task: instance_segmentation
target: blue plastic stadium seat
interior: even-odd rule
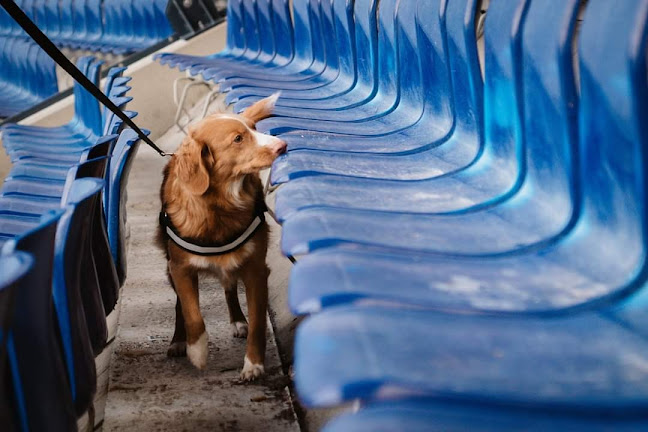
[[[37,197],[27,195],[0,197],[0,217],[9,218],[16,214],[27,215],[41,215],[53,209],[63,207],[66,211],[58,224],[56,237],[53,280],[53,298],[68,376],[77,416],[83,414],[89,407],[92,402],[96,388],[96,376],[94,355],[102,350],[106,340],[106,331],[105,314],[99,293],[97,274],[84,270],[95,266],[92,248],[92,233],[96,206],[104,181],[95,179],[81,179],[72,182],[66,197],[57,203]],[[11,204],[12,211],[7,213],[5,204]],[[91,340],[96,346],[93,352]],[[96,335],[97,330],[104,335]]]
[[[126,235],[125,229],[126,217],[126,188],[132,163],[136,154],[139,143],[137,134],[132,129],[124,129],[115,146],[106,179],[107,183],[108,197],[105,208],[106,212],[108,238],[110,243],[110,248],[116,267],[120,285],[125,281],[127,272]]]
[[[323,428],[321,432],[392,432],[396,431],[419,432],[465,431],[480,432],[516,432],[520,431],[541,432],[551,430],[577,432],[631,432],[647,429],[648,420],[639,418],[617,418],[601,415],[581,415],[552,413],[549,415],[544,411],[521,408],[517,409],[488,408],[436,402],[428,400],[410,400],[374,404],[364,407],[357,413],[343,415],[331,421]]]
[[[33,268],[39,270],[29,272],[21,281],[16,290],[15,311],[8,339],[8,351],[15,410],[18,418],[17,425],[23,430],[72,430],[76,428],[76,417],[61,349],[56,333],[52,292],[55,235],[58,221],[62,212],[62,211],[46,214],[34,228],[34,218],[20,217],[0,218],[0,241],[3,255],[17,250],[30,253],[34,260]]]
[[[4,65],[0,71],[0,117],[8,117],[32,107],[58,92],[58,88],[55,70],[55,63],[34,43],[26,39],[8,36],[0,36],[0,64]]]
[[[50,39],[59,46],[75,49],[106,52],[117,54],[126,54],[147,48],[172,35],[173,31],[165,15],[166,0],[105,0],[30,0],[17,3]],[[0,13],[0,35],[18,36],[23,32],[3,10]]]
[[[10,325],[13,319],[15,291],[18,287],[21,280],[30,271],[32,271],[32,264],[33,260],[29,254],[21,252],[0,255],[0,376],[5,377],[9,376],[8,367],[7,344],[7,337],[10,329]],[[4,385],[0,387],[0,422],[9,430],[15,430],[16,418],[15,420],[10,408],[11,398],[9,386]]]
[[[370,212],[363,210],[316,208],[302,211],[285,221],[283,231],[283,247],[286,254],[305,253],[321,247],[349,243],[460,255],[502,254],[549,243],[570,228],[577,215],[574,203],[577,182],[572,167],[577,147],[577,125],[570,113],[577,104],[577,95],[572,67],[571,42],[579,5],[577,0],[563,2],[560,6],[549,8],[543,0],[536,0],[527,7],[525,20],[522,26],[522,61],[526,65],[520,78],[521,84],[525,88],[522,125],[523,135],[514,137],[525,153],[526,171],[522,173],[515,188],[500,202],[490,202],[488,206],[474,205],[458,214],[427,214],[428,203],[419,203],[410,214],[404,206],[397,208],[398,202],[389,203],[398,213]],[[440,192],[431,186],[415,199],[419,201],[435,201],[431,195]]]
[[[308,319],[298,330],[295,355],[296,387],[306,405],[330,405],[359,398],[368,401],[409,396],[493,404],[537,410],[593,416],[628,416],[644,420],[648,405],[646,327],[648,323],[645,258],[645,165],[648,128],[642,118],[648,108],[648,83],[646,47],[648,43],[648,0],[616,4],[603,0],[589,0],[579,41],[580,100],[576,110],[580,132],[577,166],[581,191],[579,217],[572,231],[551,246],[512,256],[476,259],[386,254],[356,252],[360,260],[352,260],[353,251],[329,253],[346,270],[337,281],[312,273],[308,283],[331,287],[331,293],[343,286],[379,294],[358,296],[351,290],[337,297],[344,302],[363,297],[367,302],[385,305],[336,307]],[[416,266],[430,272],[424,287],[413,282]],[[527,13],[531,15],[545,3],[532,0]],[[312,312],[324,296],[316,295],[308,299]],[[399,264],[404,264],[401,275],[396,274]],[[410,294],[418,290],[417,300]],[[411,307],[396,308],[397,303]]]
[[[576,161],[577,206],[574,224],[560,236],[521,253],[487,258],[447,257],[389,251],[331,251],[306,257],[296,265],[291,284],[291,305],[302,313],[343,298],[377,297],[449,310],[465,307],[507,311],[543,311],[574,307],[616,296],[633,289],[641,282],[645,244],[641,232],[646,217],[641,191],[645,182],[643,169],[627,170],[644,153],[648,138],[641,120],[646,84],[632,74],[641,69],[642,53],[623,56],[630,40],[646,38],[644,23],[633,20],[636,10],[628,7],[609,16],[606,8],[594,3],[587,6],[586,18],[579,41],[581,99],[578,104],[579,144]],[[481,248],[497,247],[497,241],[475,239]],[[616,27],[628,22],[634,23],[621,32]],[[594,65],[602,62],[610,66],[603,68]],[[545,203],[554,198],[541,195]],[[405,288],[396,292],[393,284]]]
[[[99,354],[105,346],[107,335],[107,327],[105,319],[106,312],[110,312],[116,302],[119,285],[116,276],[116,270],[108,252],[108,244],[105,238],[103,220],[99,205],[92,205],[92,218],[85,226],[92,235],[88,240],[91,244],[86,250],[91,251],[83,256],[81,271],[82,284],[85,288],[80,292],[84,304],[85,320],[92,345],[95,354]],[[40,215],[48,210],[58,208],[69,202],[75,180],[88,177],[103,178],[106,165],[106,156],[91,160],[70,169],[63,179],[40,178],[32,175],[13,175],[13,170],[3,186],[0,198],[0,216],[5,215],[9,217],[16,214],[33,216]]]

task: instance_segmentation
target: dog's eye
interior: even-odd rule
[[[242,135],[238,134],[240,135],[236,135],[235,139],[234,137],[234,142],[237,143],[238,143],[242,142],[243,138]]]

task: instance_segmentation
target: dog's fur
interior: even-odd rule
[[[162,206],[178,233],[184,238],[195,239],[203,243],[223,243],[241,234],[255,218],[255,210],[264,205],[262,185],[258,175],[259,171],[270,166],[276,157],[285,151],[286,144],[278,138],[256,132],[254,128],[256,122],[271,115],[278,94],[255,103],[240,115],[228,114],[216,114],[205,118],[190,128],[189,133],[165,168],[161,192]],[[264,373],[268,269],[266,259],[269,229],[265,221],[247,242],[237,249],[223,255],[203,256],[193,254],[177,246],[160,225],[157,237],[158,243],[167,255],[169,280],[177,295],[175,332],[168,352],[169,356],[188,356],[192,364],[201,370],[207,365],[208,337],[199,307],[198,274],[206,270],[216,275],[224,288],[234,337],[247,337],[247,346],[241,378],[245,380],[254,379]],[[239,305],[236,282],[240,279],[245,283],[250,328]]]

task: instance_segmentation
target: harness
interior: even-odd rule
[[[264,201],[263,204],[256,206],[255,213],[256,215],[248,227],[239,235],[229,241],[221,244],[207,243],[192,238],[182,237],[178,232],[164,208],[160,211],[159,221],[166,233],[173,242],[185,251],[202,256],[207,256],[222,255],[236,250],[247,242],[265,222],[265,213],[267,209]]]

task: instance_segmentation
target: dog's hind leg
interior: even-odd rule
[[[229,313],[231,327],[233,336],[239,338],[243,338],[247,337],[248,331],[248,324],[240,306],[237,289],[237,278],[221,277],[220,280],[224,290]]]
[[[241,276],[246,288],[246,295],[248,307],[249,323],[250,323],[243,369],[240,376],[242,380],[252,380],[264,374],[264,364],[266,345],[266,319],[268,299],[268,286],[267,282],[269,273],[269,269],[265,263],[265,256],[260,259],[253,259],[248,262],[242,270]]]
[[[184,320],[186,335],[186,353],[193,365],[199,369],[203,369],[206,365],[208,350],[208,336],[205,329],[204,321],[199,308],[198,281],[197,273],[187,266],[175,265],[172,261],[169,265],[169,272],[176,290],[181,308],[181,314]]]
[[[182,357],[186,356],[186,338],[187,340],[184,317],[182,313],[182,309],[179,297],[176,297],[176,304],[175,309],[176,313],[175,330],[171,343],[167,351],[167,356],[172,357]]]

